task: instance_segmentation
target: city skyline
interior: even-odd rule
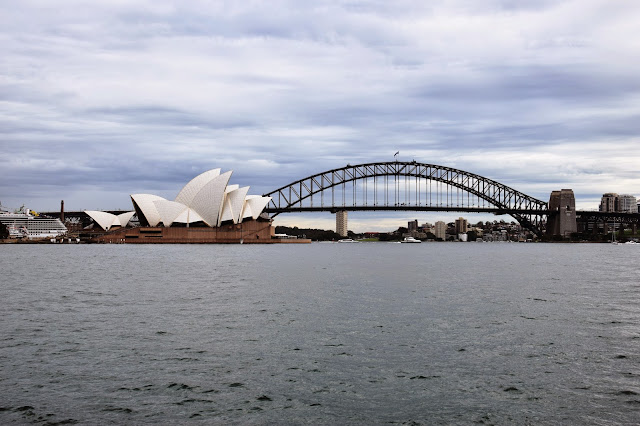
[[[582,1],[505,2],[496,0],[477,4],[469,1],[380,3],[326,2],[309,6],[293,2],[239,4],[223,2],[82,3],[71,1],[55,4],[27,1],[5,6],[0,31],[2,45],[0,195],[3,205],[14,207],[24,204],[36,210],[56,210],[63,198],[67,209],[105,210],[130,207],[129,193],[155,193],[173,199],[183,181],[214,166],[234,171],[234,181],[251,187],[251,193],[262,194],[312,174],[346,165],[377,161],[410,160],[459,168],[492,179],[547,202],[551,190],[574,189],[578,209],[597,209],[604,192],[640,195],[638,140],[640,111],[637,56],[640,52],[640,4]],[[460,213],[349,213],[349,227],[359,231],[396,228],[407,221],[454,221]],[[329,214],[280,214],[275,224],[334,229],[335,217]],[[482,215],[467,215],[470,222],[490,219]]]

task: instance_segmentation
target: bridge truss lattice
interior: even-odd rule
[[[296,181],[266,194],[273,198],[265,210],[274,217],[281,213],[291,212],[388,210],[481,212],[511,215],[524,227],[539,235],[542,235],[543,217],[548,214],[548,204],[491,179],[455,168],[416,162],[402,162],[394,161],[351,165],[319,173]]]

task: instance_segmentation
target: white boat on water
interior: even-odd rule
[[[356,241],[350,238],[348,238],[344,239],[338,240],[338,243],[358,243],[358,241]]]
[[[406,237],[400,242],[403,243],[420,243],[423,241],[414,238],[412,237]]]
[[[615,238],[615,227],[616,223],[614,219],[612,230],[611,232],[612,236],[611,244],[615,245],[619,245],[619,243]]]
[[[39,215],[23,206],[14,212],[10,212],[0,208],[0,221],[7,229],[9,233],[9,238],[46,239],[55,238],[67,233],[67,229],[59,219],[39,216]]]

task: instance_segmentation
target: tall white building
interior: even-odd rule
[[[445,240],[446,238],[446,232],[447,226],[445,222],[441,221],[437,221],[434,226],[435,231],[434,233],[437,239],[440,239]]]
[[[348,235],[348,220],[347,211],[340,211],[336,212],[336,231],[340,236],[345,237]]]
[[[633,213],[638,213],[637,201],[636,196],[628,195],[618,195],[618,211],[622,212]]]

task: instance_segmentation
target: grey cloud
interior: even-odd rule
[[[160,106],[136,106],[132,105],[127,107],[120,107],[87,109],[86,112],[89,116],[96,117],[104,117],[121,123],[123,122],[138,125],[146,125],[175,126],[179,128],[185,128],[194,127],[218,130],[247,127],[252,127],[256,124],[249,121],[244,117],[231,120],[224,120],[184,110]]]
[[[311,6],[292,1],[265,4],[156,2],[145,5],[97,3],[92,7],[56,6],[56,13],[37,3],[21,2],[6,12],[0,32],[4,53],[0,59],[0,130],[3,157],[0,161],[0,200],[50,203],[62,194],[74,193],[74,203],[82,204],[82,192],[92,187],[91,203],[99,197],[125,203],[127,193],[140,191],[173,192],[197,174],[215,166],[234,170],[233,182],[252,186],[252,193],[264,193],[302,177],[343,165],[391,159],[397,149],[405,159],[448,164],[498,180],[520,190],[538,191],[566,180],[595,179],[617,191],[635,192],[632,187],[614,188],[616,177],[633,180],[637,168],[624,161],[638,157],[629,148],[637,140],[640,114],[635,101],[640,90],[637,64],[628,59],[637,56],[637,47],[624,43],[608,51],[602,33],[589,28],[624,28],[635,12],[605,14],[597,21],[588,13],[578,21],[550,25],[548,21],[568,19],[575,2],[498,0],[480,3],[463,0],[451,2],[325,2]],[[499,36],[484,43],[474,39],[483,28],[508,24],[507,16],[527,18],[524,27],[508,33],[522,38],[501,43]],[[466,22],[483,22],[479,30],[449,29],[443,18],[464,17]],[[606,158],[585,143],[608,143],[628,147]],[[528,160],[519,165],[492,160],[515,151]],[[573,155],[569,172],[559,160],[564,152]],[[590,0],[590,10],[614,5]],[[544,153],[560,147],[564,151],[544,157]],[[485,159],[471,162],[469,152]],[[440,25],[446,37],[438,39]]]

